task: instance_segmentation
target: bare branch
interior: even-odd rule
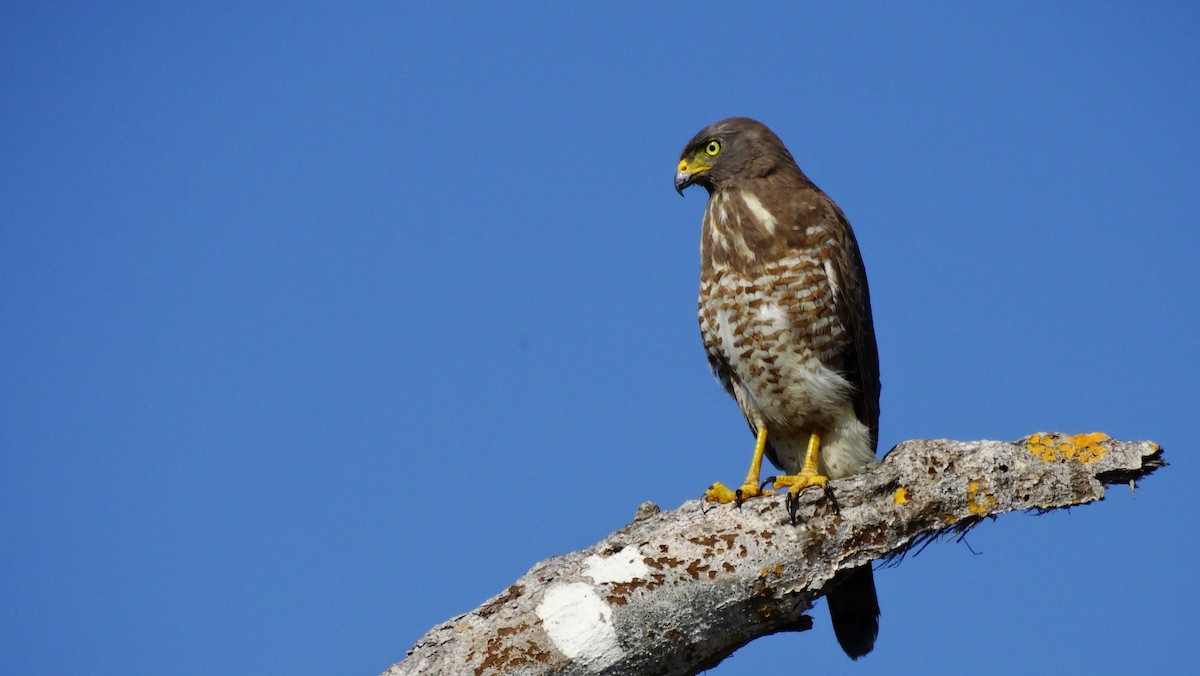
[[[387,674],[644,674],[689,674],[711,667],[752,639],[783,631],[804,631],[812,626],[806,613],[838,571],[879,559],[898,561],[908,549],[948,532],[961,534],[984,518],[1019,510],[1049,510],[1102,500],[1105,484],[1129,484],[1163,466],[1160,447],[1152,442],[1121,442],[1102,435],[1035,434],[1015,442],[926,440],[901,442],[880,464],[861,474],[829,483],[836,495],[836,505],[817,491],[803,492],[795,525],[791,524],[781,498],[752,499],[740,508],[689,501],[674,511],[639,510],[639,518],[588,549],[543,560],[505,590],[476,609],[432,628]]]

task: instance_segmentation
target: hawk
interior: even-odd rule
[[[699,321],[704,345],[712,371],[738,404],[756,438],[749,473],[737,490],[715,482],[704,494],[707,501],[736,503],[771,491],[760,487],[788,488],[787,504],[794,517],[799,490],[858,472],[874,462],[877,443],[880,385],[877,353],[865,269],[853,231],[841,209],[804,175],[780,139],[762,123],[748,118],[729,118],[715,123],[698,133],[683,149],[675,178],[677,192],[697,183],[710,193],[702,222]],[[848,571],[827,595],[833,627],[841,647],[854,660],[870,652],[877,636],[879,610],[870,564]],[[759,484],[762,456],[785,473]]]

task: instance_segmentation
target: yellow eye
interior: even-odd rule
[[[715,140],[710,140],[705,148],[705,152],[707,155],[715,157],[720,153],[721,149],[721,145],[719,141]]]

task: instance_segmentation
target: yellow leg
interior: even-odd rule
[[[761,472],[761,466],[766,444],[767,436],[766,426],[762,424],[759,428],[756,438],[756,442],[749,470],[741,487],[735,491],[731,490],[719,482],[715,483],[707,489],[704,496],[706,501],[724,503],[735,502],[739,504],[749,498],[765,494],[771,494],[772,491],[761,489],[759,481]]]
[[[818,458],[820,442],[820,434],[815,431],[811,434],[807,447],[803,466],[800,472],[795,475],[776,477],[772,487],[777,489],[789,487],[789,495],[791,499],[795,499],[799,492],[805,488],[812,486],[818,486],[824,489],[828,481],[827,477],[820,474],[818,470]]]

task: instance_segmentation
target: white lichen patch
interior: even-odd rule
[[[595,671],[606,668],[624,658],[624,653],[617,640],[616,632],[612,622],[612,611],[609,605],[598,596],[590,584],[580,582],[554,585],[546,591],[535,612],[541,620],[545,632],[557,650],[570,659],[581,661]]]
[[[636,546],[630,545],[610,556],[604,557],[593,554],[584,561],[582,574],[591,578],[595,584],[628,582],[638,578],[644,578],[648,576],[650,571],[644,561],[644,556]]]

